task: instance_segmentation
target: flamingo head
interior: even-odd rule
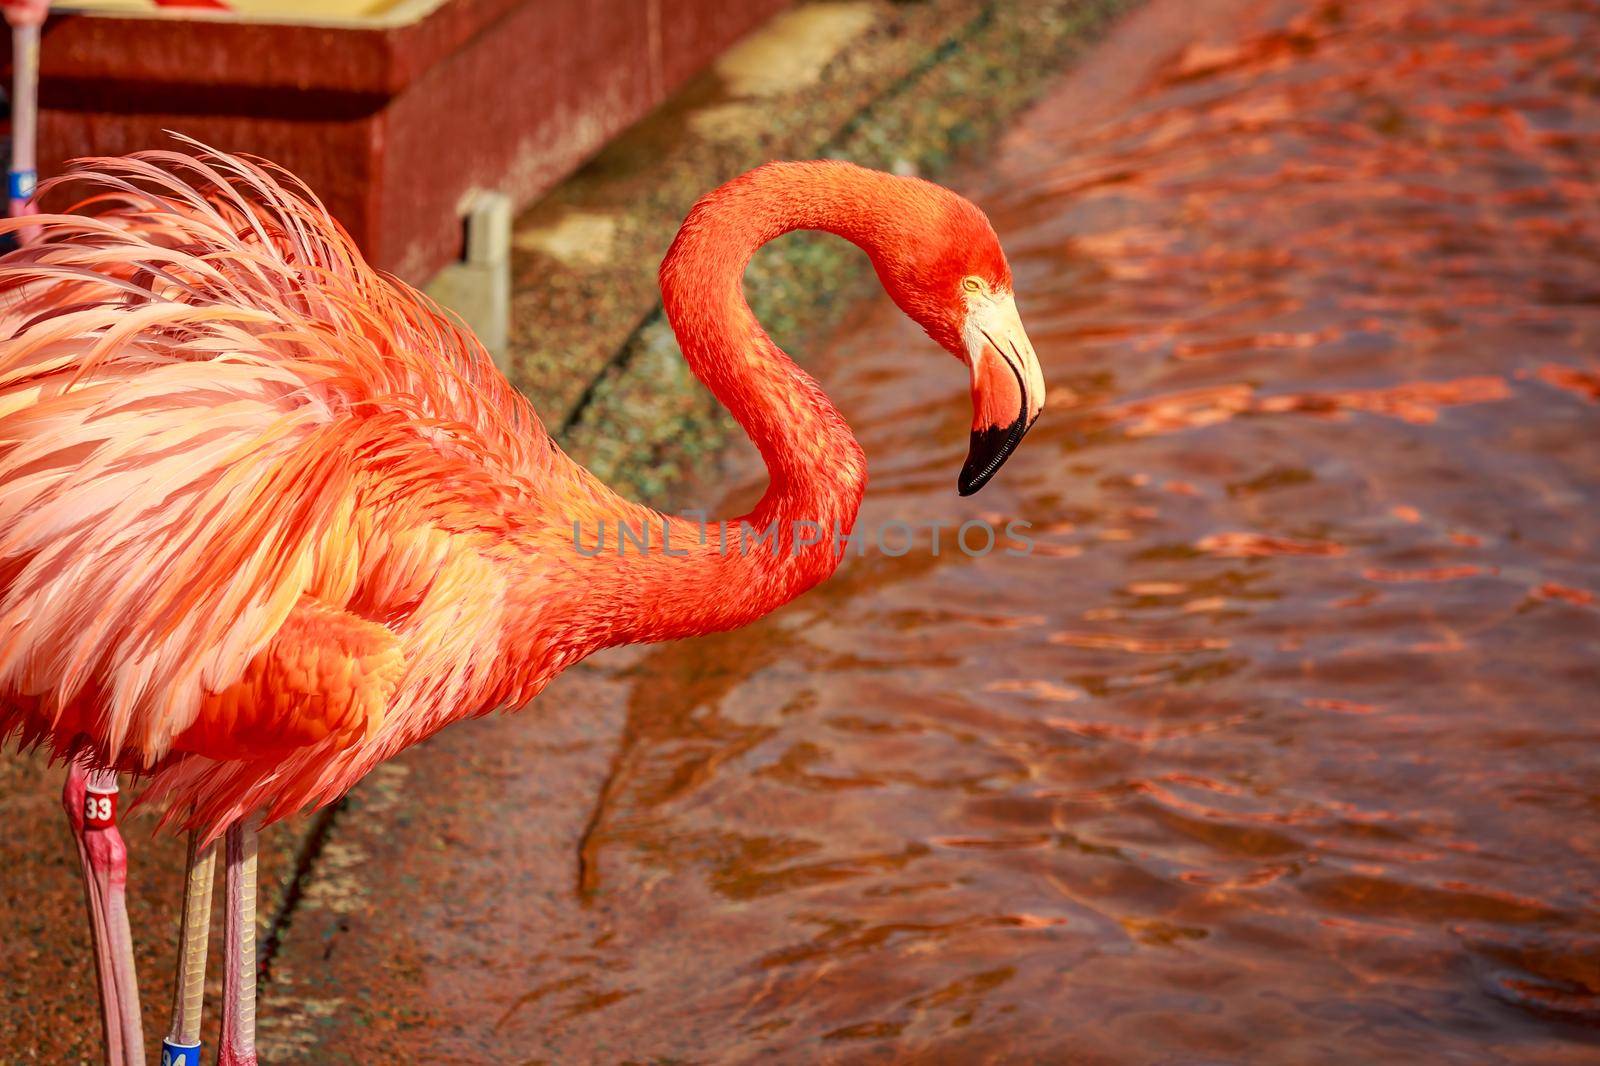
[[[1044,408],[1045,386],[1037,356],[1022,324],[1015,302],[1011,271],[994,230],[983,212],[969,201],[938,186],[916,180],[918,196],[906,198],[915,206],[893,227],[901,233],[873,258],[881,279],[894,301],[936,341],[969,367],[973,411],[968,456],[957,480],[960,495],[972,495],[991,479],[1014,450]]]

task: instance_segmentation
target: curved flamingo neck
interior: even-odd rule
[[[688,215],[659,271],[664,308],[689,366],[727,408],[761,452],[771,476],[773,492],[804,485],[823,495],[832,487],[828,462],[861,455],[852,435],[816,382],[795,365],[762,328],[744,299],[742,281],[750,259],[760,247],[779,236],[800,229],[822,230],[846,238],[877,259],[891,237],[887,222],[897,211],[896,186],[902,179],[841,163],[768,164],[734,180],[702,199]]]
[[[648,512],[643,519],[668,532],[675,550],[688,550],[687,556],[633,552],[613,561],[616,579],[630,584],[630,602],[620,607],[613,643],[660,640],[734,628],[764,615],[823,580],[836,569],[867,483],[864,455],[845,421],[817,384],[772,341],[747,304],[741,287],[745,269],[756,249],[778,236],[797,229],[823,230],[851,240],[878,262],[892,240],[883,221],[895,217],[898,178],[839,163],[771,164],[736,179],[700,201],[690,213],[661,266],[664,309],[690,367],[732,414],[764,457],[771,482],[752,513],[710,528]],[[773,536],[750,547],[742,533],[745,527]]]

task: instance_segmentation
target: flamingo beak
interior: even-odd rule
[[[969,497],[987,483],[1006,461],[1041,412],[1046,394],[1043,377],[1033,348],[1022,325],[1012,295],[978,296],[971,301],[962,333],[972,377],[974,412],[969,453],[958,479],[958,493]]]

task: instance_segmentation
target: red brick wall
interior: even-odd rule
[[[789,0],[452,0],[415,24],[381,29],[346,29],[200,21],[59,17],[47,24],[42,47],[40,158],[45,175],[73,156],[122,153],[171,143],[163,130],[178,130],[227,150],[253,152],[282,164],[309,182],[377,264],[412,280],[424,279],[460,252],[458,205],[473,188],[505,191],[520,205],[535,198]]]

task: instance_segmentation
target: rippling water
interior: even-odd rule
[[[1155,3],[1023,122],[966,187],[990,212],[1011,253],[1022,309],[1054,390],[1048,413],[989,490],[963,502],[953,492],[967,425],[965,381],[885,300],[867,306],[814,365],[862,437],[873,471],[863,523],[1021,517],[1035,524],[1032,556],[913,553],[852,559],[835,580],[752,630],[615,658],[586,684],[627,703],[625,732],[583,848],[585,897],[505,903],[546,946],[520,971],[480,932],[482,972],[437,975],[430,985],[473,988],[459,1039],[501,1059],[723,1061],[775,1053],[789,1061],[1594,1061],[1600,1039],[1600,559],[1600,75],[1600,11],[1588,3],[1403,0],[1185,5]],[[748,469],[730,507],[758,493],[761,478]],[[1184,17],[1204,25],[1201,43],[1170,31]]]

